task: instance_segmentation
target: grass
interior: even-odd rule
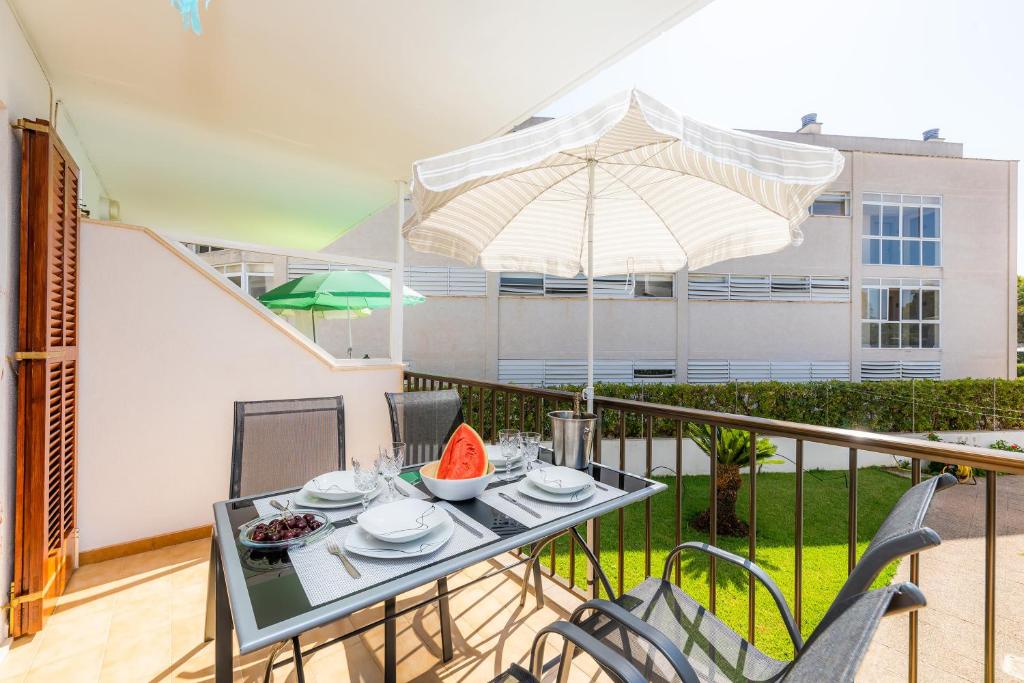
[[[818,623],[847,577],[847,528],[848,490],[846,472],[808,471],[804,479],[803,608],[802,630],[806,638]],[[795,550],[794,535],[795,474],[764,473],[757,475],[757,541],[756,562],[776,581],[793,610]],[[858,479],[858,557],[899,497],[909,486],[909,481],[875,468],[860,469]],[[748,634],[748,574],[739,568],[719,562],[717,572],[717,615],[741,634]],[[656,477],[669,488],[651,499],[651,574],[660,576],[666,555],[675,544],[675,477]],[[756,619],[755,642],[758,648],[779,659],[791,659],[793,647],[769,593],[759,586],[756,592]],[[648,570],[645,566],[645,505],[640,503],[625,510],[623,575],[625,591],[644,580]],[[682,518],[681,541],[707,541],[707,536],[688,526],[688,521],[707,507],[710,481],[708,476],[683,476],[682,481]],[[706,606],[709,592],[708,561],[703,554],[692,553],[682,556],[681,587]],[[600,518],[601,563],[616,591],[618,578],[617,544],[618,534],[618,512]],[[556,546],[556,572],[565,578],[569,573],[569,539],[560,539]],[[748,538],[719,537],[718,545],[745,558],[748,550]],[[578,548],[575,565],[576,586],[585,586],[586,558]],[[747,519],[749,487],[745,474],[738,504],[741,518]],[[875,585],[886,585],[895,573],[895,563],[880,575]],[[543,566],[549,568],[549,560],[545,550]]]

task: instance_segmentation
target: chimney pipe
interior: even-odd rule
[[[801,128],[798,129],[797,133],[810,134],[821,134],[821,124],[817,119],[817,113],[808,113],[801,117]]]

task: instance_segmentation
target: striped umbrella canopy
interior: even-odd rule
[[[570,277],[583,273],[588,277],[588,398],[593,392],[593,276],[677,271],[683,268],[697,269],[728,259],[771,252],[803,242],[799,225],[808,215],[808,206],[839,176],[845,160],[837,150],[778,140],[711,126],[682,115],[637,90],[611,98],[580,113],[553,120],[470,147],[414,163],[412,191],[414,213],[402,230],[412,248],[457,259],[494,271],[538,272]]]
[[[313,327],[313,342],[317,341],[314,312],[325,312],[324,316],[331,317],[328,312],[339,312],[339,317],[348,318],[348,356],[352,355],[352,340],[351,319],[369,316],[371,310],[391,307],[391,284],[389,279],[380,275],[363,271],[331,271],[304,276],[291,280],[258,297],[262,303],[273,310],[298,310],[309,311]],[[425,297],[409,287],[403,287],[402,305],[414,305],[425,302]]]

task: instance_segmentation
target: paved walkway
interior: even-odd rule
[[[920,614],[919,653],[919,680],[926,683],[983,681],[984,638],[985,481],[980,479],[978,486],[961,485],[937,494],[926,523],[938,532],[943,540],[942,545],[921,555],[921,586],[929,604]],[[1002,476],[997,479],[997,599],[996,681],[1024,681],[1024,476]],[[864,681],[907,681],[908,617],[884,619],[858,678]],[[897,571],[896,580],[909,580],[909,560],[904,560]]]

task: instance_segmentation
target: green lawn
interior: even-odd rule
[[[805,475],[803,630],[805,638],[821,618],[847,576],[847,478],[845,472],[808,471]],[[795,476],[791,474],[762,473],[757,476],[757,563],[773,577],[793,609],[794,569],[794,522]],[[909,481],[875,468],[859,471],[858,492],[858,555],[863,552],[871,538],[900,495],[909,487]],[[743,635],[747,633],[747,574],[738,568],[718,562],[717,579],[717,614]],[[653,498],[651,542],[652,552],[651,572],[660,576],[665,556],[675,544],[675,477],[657,477],[670,488]],[[776,658],[792,658],[792,645],[770,596],[760,586],[757,591],[756,645]],[[644,579],[644,504],[635,504],[625,512],[624,582],[626,590]],[[682,480],[683,518],[682,541],[707,540],[706,536],[689,527],[686,521],[707,507],[709,476],[684,476]],[[706,605],[708,594],[708,563],[705,556],[691,553],[682,562],[682,588]],[[617,588],[617,561],[618,513],[613,513],[601,519],[601,560],[613,586]],[[559,540],[555,565],[560,576],[569,576],[569,539]],[[748,538],[719,537],[718,546],[746,557]],[[747,519],[748,487],[745,475],[738,506],[742,519]],[[585,581],[586,559],[577,549],[576,572],[578,586]],[[878,578],[877,585],[888,584],[896,570],[894,564]],[[543,565],[548,568],[548,555],[544,552]]]

